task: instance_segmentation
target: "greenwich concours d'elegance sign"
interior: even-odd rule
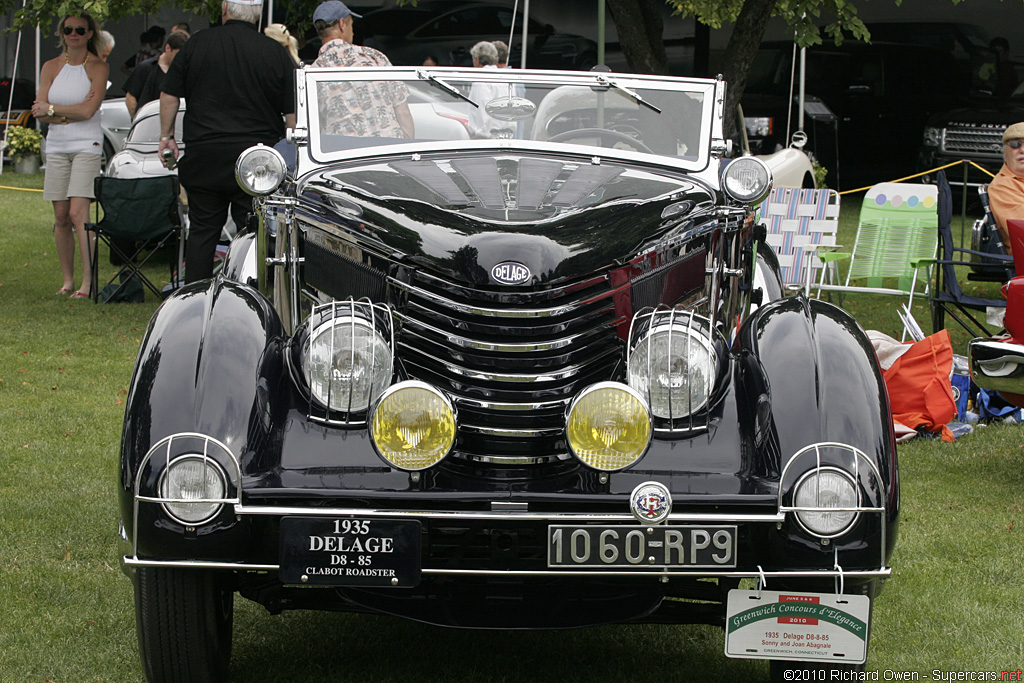
[[[865,662],[867,649],[870,600],[867,596],[768,591],[733,590],[729,592],[727,609],[725,655],[738,658],[763,658],[857,664]]]

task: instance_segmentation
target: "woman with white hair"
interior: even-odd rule
[[[481,139],[513,138],[516,131],[516,123],[498,120],[488,115],[485,110],[487,102],[502,95],[502,88],[498,84],[478,81],[473,84],[469,94],[470,99],[478,105],[470,110],[468,126],[472,138]],[[469,50],[475,68],[497,70],[498,52],[493,43],[488,41],[480,41]]]

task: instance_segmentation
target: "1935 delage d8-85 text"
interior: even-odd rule
[[[334,70],[305,68],[297,76],[297,128],[281,146],[251,148],[237,160],[238,182],[254,196],[255,220],[234,239],[221,275],[183,288],[159,306],[142,343],[127,403],[120,457],[120,534],[124,569],[134,583],[141,659],[150,680],[222,680],[228,671],[235,592],[276,612],[295,609],[371,611],[464,628],[563,628],[622,622],[707,623],[725,626],[725,655],[773,660],[773,675],[793,667],[856,668],[866,657],[872,599],[888,574],[900,507],[897,462],[886,390],[870,343],[855,321],[840,309],[800,295],[786,297],[754,211],[772,186],[769,167],[751,156],[729,160],[723,135],[724,81],[624,74],[407,68]],[[385,92],[409,105],[416,130],[412,139],[346,136],[331,99]]]

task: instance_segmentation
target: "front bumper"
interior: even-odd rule
[[[829,544],[793,534],[792,510],[732,514],[691,512],[672,513],[664,524],[696,529],[715,527],[735,528],[736,558],[733,566],[689,568],[685,567],[585,568],[549,567],[547,561],[549,528],[561,525],[644,528],[629,514],[509,511],[480,512],[370,508],[325,508],[236,505],[231,508],[235,522],[219,529],[228,543],[207,542],[185,529],[176,535],[152,534],[164,537],[159,543],[141,542],[136,532],[131,539],[122,527],[122,562],[126,569],[137,567],[185,567],[278,573],[280,569],[281,520],[294,517],[336,519],[416,521],[423,527],[419,567],[424,577],[465,577],[488,578],[529,577],[634,577],[667,583],[676,578],[724,578],[737,579],[800,578],[871,579],[890,576],[891,570],[885,563],[885,525],[883,508],[864,508],[877,519],[860,521],[874,542],[866,543],[862,533],[855,539],[837,539]],[[136,520],[135,529],[147,525],[150,516],[144,513]],[[865,548],[866,544],[876,548],[874,554]]]

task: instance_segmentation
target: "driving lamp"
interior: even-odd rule
[[[409,471],[423,470],[436,464],[446,457],[454,445],[456,420],[454,409],[450,401],[435,388],[423,382],[408,380],[394,385],[384,392],[373,410],[370,422],[370,431],[373,444],[380,457],[397,469]]]
[[[236,180],[241,188],[248,194],[254,196],[262,196],[274,192],[282,183],[285,177],[286,165],[283,157],[276,149],[260,144],[242,151],[236,163],[235,170]]]
[[[714,383],[717,361],[710,339],[699,324],[701,319],[692,316],[666,317],[663,322],[657,322],[643,334],[631,350],[627,365],[629,386],[646,399],[653,415],[665,419],[679,418],[696,413],[707,405]]]
[[[371,322],[353,314],[329,319],[313,330],[302,358],[304,372],[312,397],[330,410],[350,413],[366,411],[374,400],[380,395],[390,382],[392,373],[392,352],[385,338],[375,330]]]
[[[226,479],[222,470],[212,459],[199,455],[186,455],[171,461],[161,476],[159,484],[160,497],[166,501],[161,504],[167,514],[180,523],[187,525],[198,525],[210,520],[221,510],[226,493]]]
[[[746,204],[758,203],[768,195],[772,188],[772,177],[768,166],[761,160],[751,156],[745,156],[733,160],[726,165],[722,180],[722,186],[725,192],[735,201]]]
[[[859,504],[856,486],[852,478],[844,471],[833,468],[823,468],[810,471],[796,484],[794,496],[794,505],[799,522],[808,531],[820,537],[829,538],[840,535],[852,525],[858,513],[852,508],[857,508]]]
[[[603,382],[588,387],[576,397],[569,409],[567,417],[566,435],[572,454],[585,465],[601,471],[617,471],[628,467],[640,460],[648,448],[652,432],[651,418],[644,400],[637,392],[625,385],[614,382]]]

